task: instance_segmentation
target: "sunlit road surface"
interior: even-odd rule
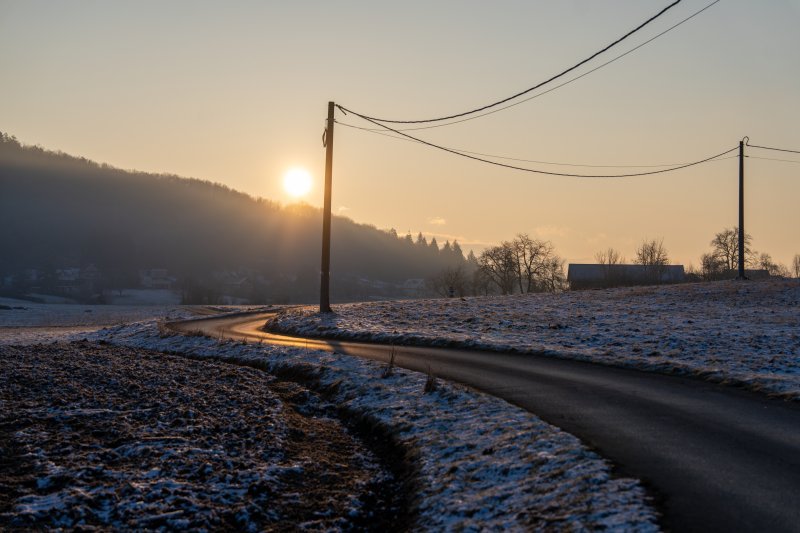
[[[396,365],[422,372],[430,370],[440,378],[463,383],[516,404],[577,436],[616,464],[620,474],[641,479],[655,498],[655,505],[663,514],[662,527],[678,531],[800,531],[800,405],[697,380],[537,356],[434,348],[391,346],[330,340],[304,339],[264,333],[260,329],[271,312],[205,319],[173,324],[174,329],[185,331],[200,329],[212,336],[332,351],[387,362],[393,349]]]

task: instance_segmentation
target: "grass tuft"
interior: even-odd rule
[[[428,364],[427,378],[423,389],[423,393],[430,393],[435,392],[438,388],[438,382],[436,377],[433,373],[429,365]]]
[[[392,376],[393,375],[395,355],[395,349],[392,345],[392,350],[388,364],[383,373],[382,376],[384,379]]]

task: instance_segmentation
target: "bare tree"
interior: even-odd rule
[[[800,254],[796,254],[793,259],[792,266],[793,273],[795,278],[800,278]]]
[[[467,295],[469,291],[469,281],[465,269],[460,265],[444,269],[439,274],[428,280],[429,286],[436,294],[442,297],[458,296],[462,297]]]
[[[613,266],[626,262],[619,252],[610,246],[607,250],[598,252],[595,255],[596,261],[603,266],[604,286],[609,287],[616,285],[621,279],[619,272],[614,270]]]
[[[487,296],[493,293],[493,284],[492,280],[488,275],[485,270],[479,267],[472,272],[472,281],[471,285],[473,294],[479,296]]]
[[[782,265],[773,261],[769,253],[761,253],[759,256],[757,266],[762,269],[768,272],[770,276],[790,277],[789,269]]]
[[[636,258],[635,262],[645,267],[647,277],[655,282],[660,280],[664,271],[664,267],[669,263],[667,251],[663,245],[663,239],[659,240],[654,239],[650,241],[645,240],[636,250]]]
[[[725,275],[727,266],[722,258],[712,252],[712,253],[703,254],[701,257],[701,275],[704,280],[709,281],[720,279]]]
[[[668,264],[668,254],[663,245],[663,239],[659,240],[654,239],[650,241],[643,241],[641,245],[636,249],[636,263],[647,266],[652,265],[662,266]]]
[[[594,255],[598,264],[605,265],[614,265],[624,263],[624,259],[621,255],[619,251],[615,250],[613,247],[609,247],[607,250],[598,252]]]
[[[511,242],[517,269],[517,279],[520,293],[525,293],[537,290],[537,280],[547,275],[549,261],[554,257],[554,250],[552,244],[548,241],[540,241],[532,239],[526,234],[520,234]]]
[[[485,250],[478,259],[480,276],[494,284],[501,294],[512,294],[516,286],[520,293],[539,292],[554,292],[564,289],[565,279],[563,267],[564,261],[555,254],[553,245],[548,241],[533,240],[527,234],[519,234],[514,240]]]
[[[712,247],[712,254],[716,256],[728,271],[736,270],[738,268],[739,248],[739,231],[737,226],[732,228],[726,228],[722,231],[716,234],[710,243]],[[751,243],[752,239],[751,235],[745,233],[744,239],[745,251],[745,263],[751,266],[756,262],[756,256],[755,252],[751,250]]]
[[[567,281],[564,272],[564,260],[555,255],[551,255],[544,263],[542,271],[537,281],[537,288],[542,292],[560,292],[566,290],[567,286]]]
[[[514,289],[514,285],[517,278],[517,264],[515,260],[513,248],[512,244],[504,241],[501,245],[489,248],[483,251],[478,260],[480,269],[488,279],[489,279],[498,287],[500,294],[512,294]]]

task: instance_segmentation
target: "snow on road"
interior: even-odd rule
[[[196,357],[220,357],[246,364],[256,364],[275,374],[288,371],[311,377],[338,407],[387,430],[407,452],[407,457],[418,469],[417,529],[587,529],[608,528],[645,531],[657,530],[656,517],[641,486],[635,480],[611,477],[610,465],[580,443],[576,438],[499,399],[441,382],[433,392],[424,393],[426,376],[397,368],[387,378],[382,364],[329,352],[192,337],[160,334],[155,321],[105,329],[89,337],[121,345],[180,353]]]
[[[661,372],[698,375],[710,380],[733,383],[794,399],[800,399],[800,280],[772,280],[757,282],[722,282],[570,292],[559,294],[534,294],[497,297],[374,302],[334,306],[335,315],[318,315],[314,308],[289,309],[267,325],[271,331],[293,334],[388,343],[462,347],[541,354]]]

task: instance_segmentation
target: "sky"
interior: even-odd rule
[[[282,178],[291,167],[308,169],[313,187],[303,201],[321,207],[325,154],[321,141],[329,100],[362,114],[409,121],[454,114],[495,102],[533,86],[598,51],[671,3],[667,0],[462,1],[342,2],[76,1],[0,0],[0,130],[33,144],[125,168],[206,179],[286,204],[295,201],[283,189]],[[754,145],[800,150],[800,0],[721,0],[705,12],[619,60],[561,88],[489,116],[441,128],[407,132],[429,142],[461,150],[536,161],[589,165],[655,165],[693,162],[738,146],[746,135]],[[334,134],[333,212],[381,228],[457,241],[476,252],[521,233],[551,241],[567,262],[594,262],[595,253],[612,246],[630,260],[642,239],[662,239],[673,263],[698,265],[715,233],[738,223],[738,158],[728,158],[669,173],[627,178],[577,178],[541,175],[488,165],[415,143],[344,126],[373,127],[357,117],[337,112]],[[751,157],[745,160],[745,227],[756,249],[787,265],[800,250],[800,164]],[[710,4],[714,0],[684,0],[645,29],[562,80],[569,80],[632,48]],[[625,173],[651,169],[584,167],[504,161],[536,169],[570,173]],[[747,156],[800,161],[800,154],[746,148]]]

